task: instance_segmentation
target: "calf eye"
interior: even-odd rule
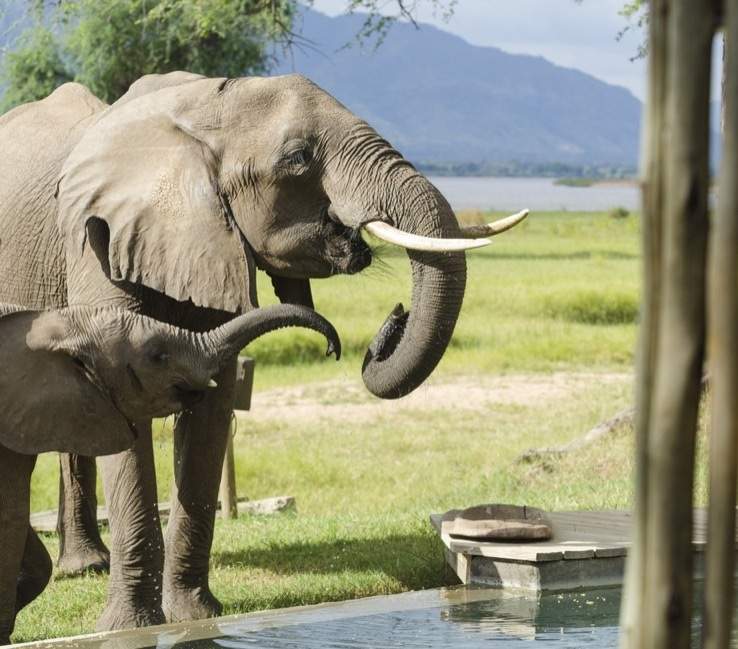
[[[150,362],[154,364],[164,364],[168,362],[169,358],[169,354],[165,350],[157,349],[153,349],[148,351],[147,356]]]

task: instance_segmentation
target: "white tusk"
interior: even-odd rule
[[[209,388],[217,388],[218,386],[217,382],[211,378],[212,379],[209,379],[207,386]]]
[[[469,239],[437,238],[427,237],[405,232],[381,221],[373,221],[363,225],[366,230],[376,237],[387,242],[412,250],[435,252],[441,252],[462,251],[487,246],[492,242],[486,238]]]
[[[517,213],[500,219],[485,225],[474,225],[461,228],[463,235],[471,238],[482,237],[488,237],[497,235],[510,229],[524,220],[529,215],[529,210],[525,209]]]

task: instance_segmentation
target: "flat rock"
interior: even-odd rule
[[[543,511],[532,507],[502,504],[484,504],[461,510],[452,510],[443,515],[442,532],[454,537],[490,541],[524,541],[549,540],[553,535],[553,530]]]

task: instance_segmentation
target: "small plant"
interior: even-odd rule
[[[605,325],[632,324],[637,320],[639,307],[638,300],[635,295],[627,293],[609,293],[590,291],[581,291],[570,295],[564,295],[552,297],[547,300],[545,306],[545,313],[550,317],[563,319],[568,321],[586,324]]]
[[[615,219],[623,219],[629,217],[630,213],[627,209],[621,206],[618,206],[611,209],[608,213],[608,217]]]

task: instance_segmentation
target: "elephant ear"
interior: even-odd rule
[[[75,334],[63,313],[57,311],[43,313],[21,311],[0,317],[0,400],[0,444],[18,453],[33,454],[49,451],[69,452],[90,456],[116,453],[131,447],[136,439],[127,421],[111,401],[88,378],[83,367],[71,353],[75,343]]]
[[[234,222],[227,199],[217,185],[218,160],[209,147],[189,133],[188,120],[175,117],[179,111],[162,109],[194,86],[215,81],[206,79],[149,93],[109,110],[85,135],[69,156],[63,168],[57,191],[59,228],[65,238],[67,258],[71,276],[75,259],[81,257],[87,245],[91,246],[110,280],[140,284],[180,301],[190,300],[197,306],[238,313],[256,306],[255,265],[247,243]]]

